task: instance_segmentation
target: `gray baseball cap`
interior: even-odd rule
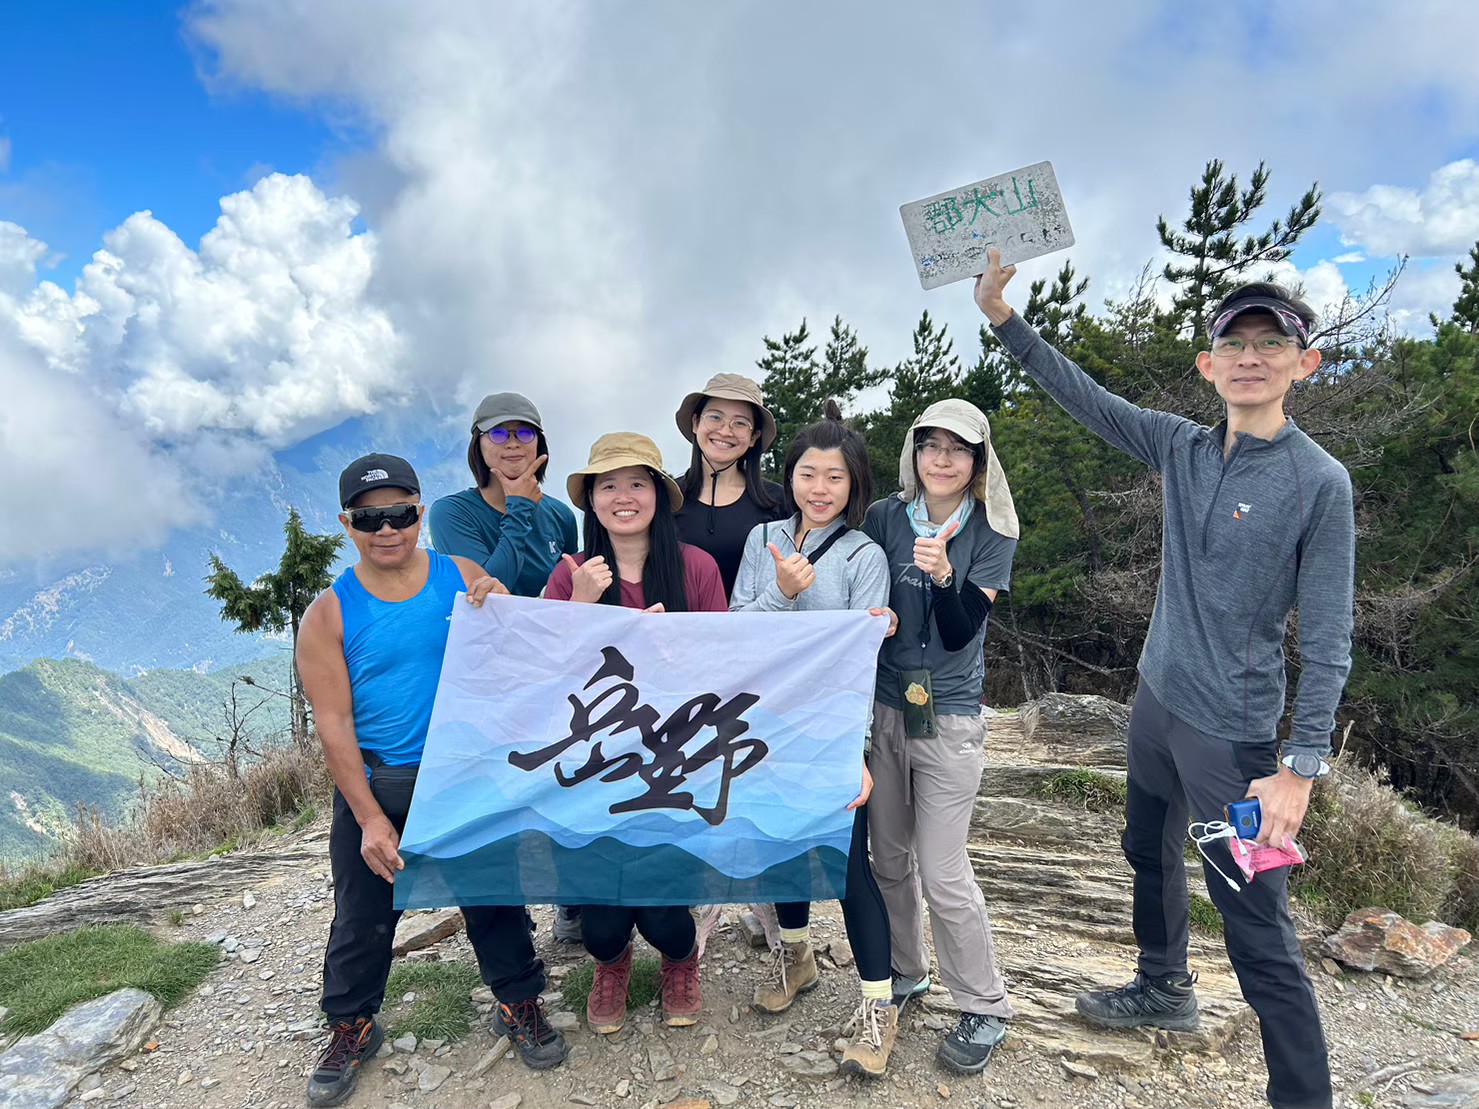
[[[520,421],[543,431],[542,420],[538,410],[529,398],[514,392],[502,392],[485,396],[476,409],[472,423],[471,433],[482,433],[505,422]]]

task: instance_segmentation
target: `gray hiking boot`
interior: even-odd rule
[[[892,976],[892,995],[893,1004],[903,1007],[910,1001],[924,996],[929,992],[931,981],[928,973],[917,979],[902,975],[896,972]]]
[[[1198,1007],[1194,989],[1195,975],[1181,974],[1152,977],[1138,971],[1134,980],[1117,989],[1080,993],[1076,1001],[1076,1010],[1092,1024],[1114,1028],[1150,1026],[1177,1031],[1195,1031],[1199,1024]]]
[[[1006,1038],[1006,1022],[997,1016],[967,1012],[962,1014],[955,1029],[944,1040],[937,1052],[937,1060],[948,1069],[959,1074],[974,1074],[984,1070],[995,1047]]]

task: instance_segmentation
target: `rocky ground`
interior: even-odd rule
[[[1035,799],[1034,787],[1064,767],[1087,766],[1123,773],[1122,749],[1095,729],[1056,731],[1013,714],[995,717],[988,745],[990,760],[971,849],[992,913],[1019,1020],[983,1076],[963,1079],[938,1068],[934,1048],[956,1019],[947,994],[936,992],[910,1011],[886,1079],[870,1085],[838,1076],[832,1045],[857,996],[837,906],[817,906],[813,940],[829,953],[821,984],[781,1017],[761,1018],[746,1006],[765,969],[765,952],[751,947],[734,907],[709,941],[702,976],[708,1019],[691,1029],[665,1030],[654,1008],[635,1012],[617,1036],[595,1037],[558,997],[559,982],[586,958],[579,948],[553,942],[546,909],[536,909],[537,943],[552,978],[549,1011],[565,1028],[573,1050],[566,1066],[542,1074],[526,1070],[512,1052],[500,1056],[484,1015],[466,1040],[388,1051],[367,1067],[351,1105],[384,1107],[588,1105],[649,1108],[694,1098],[720,1106],[947,1105],[1092,1109],[1187,1106],[1243,1107],[1261,1104],[1265,1076],[1255,1024],[1239,997],[1216,936],[1193,940],[1205,1028],[1194,1036],[1094,1032],[1072,1015],[1073,994],[1086,985],[1117,984],[1131,972],[1127,870],[1117,853],[1117,818]],[[158,1046],[108,1067],[84,1086],[84,1100],[127,1107],[302,1106],[304,1084],[323,1038],[317,1008],[322,949],[332,911],[324,827],[317,825],[247,857],[100,879],[42,906],[0,917],[0,943],[96,913],[141,920],[169,939],[209,940],[226,949],[221,966],[190,1000],[169,1013],[154,1035]],[[1470,1105],[1442,1098],[1444,1084],[1479,1075],[1479,1044],[1461,1037],[1479,1029],[1479,964],[1461,955],[1430,978],[1415,981],[1338,970],[1315,954],[1307,945],[1326,1021],[1340,1106]],[[455,936],[407,957],[472,961],[463,937]],[[403,1000],[391,998],[384,1019],[392,1026]],[[167,924],[170,909],[186,910],[182,925]]]

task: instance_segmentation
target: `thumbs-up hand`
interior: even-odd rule
[[[914,545],[914,564],[938,584],[953,572],[947,553],[947,541],[958,531],[959,523],[955,521],[946,526],[935,538],[916,538]]]
[[[810,562],[798,552],[789,556],[782,556],[776,544],[772,543],[767,545],[774,559],[778,586],[786,599],[793,600],[816,580],[816,574]]]
[[[571,600],[584,603],[597,603],[613,582],[613,572],[602,556],[594,556],[578,566],[571,555],[565,553],[561,559],[571,569],[572,585]]]

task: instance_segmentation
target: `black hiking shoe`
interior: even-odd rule
[[[383,1041],[383,1033],[373,1017],[361,1017],[353,1021],[342,1020],[330,1022],[330,1041],[320,1057],[307,1086],[307,1104],[313,1107],[336,1106],[350,1094],[358,1077],[362,1062],[375,1055]]]
[[[1006,1022],[998,1017],[984,1014],[962,1013],[956,1028],[945,1038],[937,1052],[937,1060],[946,1068],[958,1074],[974,1074],[984,1070],[994,1049],[1006,1038]]]
[[[568,1046],[562,1034],[547,1023],[540,1000],[536,998],[527,1001],[510,1004],[499,1003],[494,1013],[492,1027],[495,1035],[508,1037],[517,1048],[523,1062],[532,1069],[539,1070],[550,1069],[565,1061],[568,1054]]]
[[[1181,974],[1152,977],[1138,971],[1134,980],[1114,990],[1084,992],[1077,996],[1076,1010],[1092,1024],[1113,1028],[1128,1028],[1149,1026],[1178,1031],[1195,1031],[1199,1024],[1198,1007],[1194,990],[1195,975]]]

